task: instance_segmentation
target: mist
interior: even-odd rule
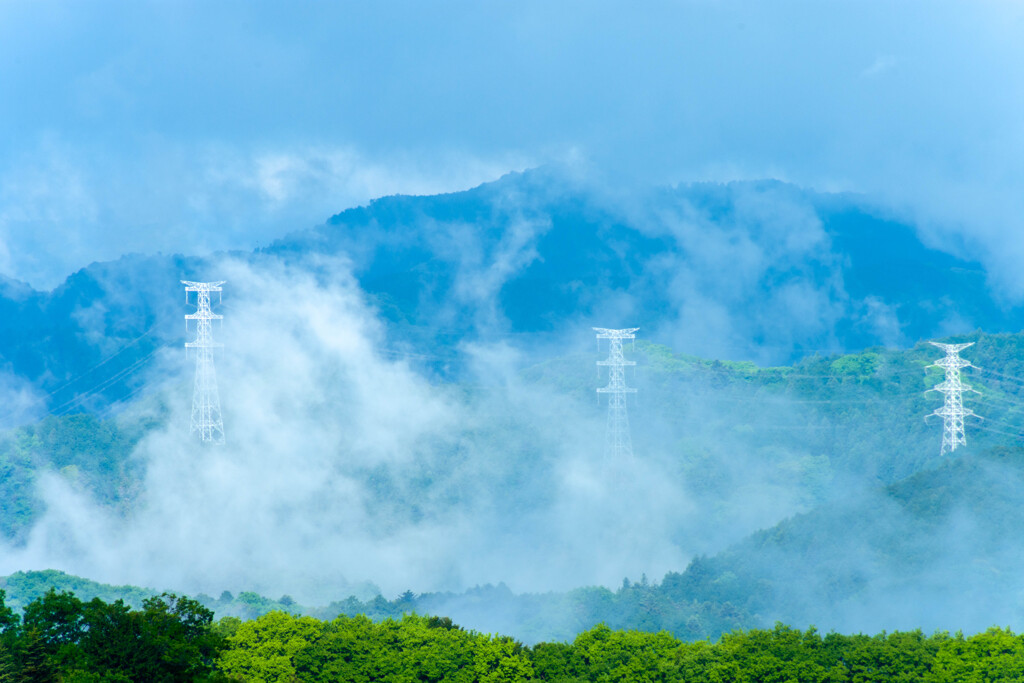
[[[759,463],[760,451],[734,439],[700,457],[731,453],[723,466],[737,483],[735,496],[717,502],[713,513],[693,493],[679,461],[673,416],[633,407],[638,457],[632,463],[609,463],[604,454],[605,408],[596,401],[596,353],[571,355],[566,376],[590,385],[560,387],[522,370],[531,366],[530,350],[495,341],[466,341],[460,348],[470,373],[463,382],[443,384],[416,363],[389,350],[388,331],[350,275],[347,261],[318,258],[313,270],[270,259],[220,262],[213,269],[226,281],[222,324],[213,333],[225,346],[216,359],[227,445],[207,447],[188,435],[192,366],[182,349],[165,349],[149,382],[159,390],[119,419],[159,402],[169,412],[163,425],[145,436],[131,457],[145,472],[138,495],[126,510],[101,506],[77,482],[56,471],[40,477],[37,490],[47,509],[22,546],[3,548],[0,572],[53,567],[105,582],[166,588],[190,593],[253,590],[271,596],[289,594],[308,604],[327,604],[373,584],[385,594],[463,589],[501,581],[516,591],[544,592],[588,585],[618,586],[624,577],[655,576],[683,568],[695,554],[714,552],[769,522],[805,508],[801,481],[768,477],[771,464]],[[686,416],[686,426],[707,419],[697,412]]]
[[[193,364],[178,340],[156,353],[137,399],[109,407],[122,423],[156,420],[130,457],[141,477],[122,505],[105,504],[72,472],[54,469],[39,475],[35,491],[46,510],[24,538],[0,548],[0,572],[53,568],[107,583],[140,585],[192,594],[251,591],[316,607],[355,595],[456,592],[501,583],[516,593],[544,593],[658,578],[746,544],[753,533],[840,502],[850,507],[876,500],[878,489],[936,465],[924,415],[924,363],[892,366],[866,357],[879,381],[900,380],[900,405],[863,408],[863,424],[850,426],[839,407],[872,401],[874,395],[842,381],[843,361],[812,354],[791,369],[763,366],[798,349],[828,352],[841,347],[838,325],[861,325],[870,337],[904,344],[902,310],[847,286],[848,261],[812,200],[796,188],[776,183],[651,190],[630,200],[577,177],[567,188],[539,174],[546,192],[538,199],[511,180],[483,189],[492,221],[485,230],[457,216],[436,220],[415,211],[419,230],[401,232],[412,250],[423,248],[440,274],[420,283],[418,309],[396,323],[393,303],[360,284],[382,244],[397,261],[381,270],[405,268],[387,226],[331,224],[272,251],[202,260],[153,258],[95,266],[86,279],[108,295],[68,307],[71,320],[102,353],[116,353],[122,318],[143,315],[161,335],[173,340],[187,311],[163,292],[174,278],[227,280],[213,336],[226,346],[215,356],[227,444],[206,447],[188,434]],[[637,278],[617,287],[596,288],[588,310],[576,310],[544,333],[516,334],[502,295],[526,273],[545,278],[545,239],[560,237],[555,208],[582,185],[619,233],[596,233],[611,243],[635,234],[663,245],[643,255]],[[842,628],[901,628],[916,618],[962,618],[963,609],[917,611],[884,592],[904,585],[897,565],[876,567],[870,547],[849,570],[881,591],[864,598],[878,610],[828,602],[830,573],[791,580],[792,549],[768,550],[754,564],[781,589],[757,619],[789,618]],[[628,382],[639,390],[629,407],[636,458],[626,463],[605,456],[605,407],[594,390],[607,381],[595,364],[608,350],[595,347],[590,324],[641,327]],[[472,628],[504,627],[490,605],[468,612],[457,600],[443,606]],[[807,398],[766,390],[790,375],[837,389]],[[934,532],[946,547],[969,542],[969,524]],[[932,557],[935,594],[948,587],[950,558]],[[914,445],[892,449],[888,434],[911,433]],[[646,291],[661,291],[661,303],[647,310],[638,303]],[[728,355],[762,362],[722,364]],[[753,394],[748,378],[768,377]]]

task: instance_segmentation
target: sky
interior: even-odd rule
[[[1008,2],[742,2],[738,1],[562,2],[99,2],[0,0],[0,260],[0,273],[48,290],[91,261],[112,259],[126,252],[204,252],[253,248],[378,196],[456,191],[538,164],[562,164],[620,186],[772,177],[827,191],[858,191],[915,222],[935,244],[964,245],[986,264],[1008,298],[1024,297],[1024,277],[1015,271],[1024,251],[1020,228],[1024,197],[1024,5]]]

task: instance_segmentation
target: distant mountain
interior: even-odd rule
[[[0,386],[7,404],[2,423],[23,425],[0,438],[0,536],[13,547],[27,547],[48,511],[35,483],[47,481],[129,521],[144,493],[146,463],[132,458],[136,444],[167,422],[168,408],[159,403],[122,414],[156,385],[161,355],[182,353],[186,307],[179,279],[219,280],[230,257],[272,276],[282,262],[320,281],[351,276],[384,322],[384,345],[419,356],[460,420],[416,444],[408,460],[363,460],[322,453],[361,493],[350,501],[368,538],[399,535],[432,514],[468,520],[479,533],[465,551],[508,572],[506,553],[514,547],[519,567],[537,564],[551,575],[573,560],[563,541],[593,546],[654,526],[644,540],[671,551],[660,567],[675,567],[660,584],[633,577],[617,590],[598,588],[523,597],[503,587],[360,601],[333,594],[319,615],[362,609],[386,614],[413,608],[447,614],[466,626],[538,639],[569,636],[602,620],[614,626],[667,628],[687,638],[706,637],[737,626],[770,624],[775,619],[848,629],[918,626],[980,627],[1021,614],[1017,500],[1022,470],[1015,444],[1024,432],[1024,339],[1021,308],[1004,308],[980,265],[925,246],[910,226],[888,218],[859,197],[815,193],[774,181],[692,185],[616,193],[541,168],[447,196],[383,198],[254,252],[206,257],[130,255],[109,263],[92,264],[46,294],[10,280],[0,282]],[[597,460],[604,420],[593,400],[596,383],[591,326],[641,326],[630,383],[641,390],[630,409],[637,461],[618,470],[598,464],[589,483],[565,474]],[[971,403],[986,421],[971,425],[970,447],[945,461],[938,456],[939,429],[921,419],[939,404],[924,393],[942,374],[926,367],[939,353],[918,340],[951,335],[976,343],[965,356],[981,369],[970,379],[983,393]],[[524,391],[486,386],[460,366],[464,343],[504,341],[528,352],[512,377]],[[222,307],[228,325],[242,288],[228,282]],[[612,498],[587,498],[602,476],[610,479]],[[246,594],[246,614],[280,602]],[[330,423],[338,414],[333,394],[316,420]],[[295,528],[283,511],[281,539]],[[275,324],[272,310],[248,318]],[[534,563],[528,554],[547,552],[549,563]]]
[[[0,589],[5,592],[5,605],[19,611],[26,605],[42,596],[51,589],[71,592],[84,601],[99,598],[110,603],[119,599],[132,607],[140,608],[145,600],[160,594],[152,589],[124,585],[116,586],[103,584],[55,570],[17,572],[7,577],[0,577]]]
[[[562,333],[568,327],[640,325],[643,336],[704,357],[786,362],[815,351],[846,352],[880,344],[905,346],[925,338],[980,329],[993,332],[1018,330],[1024,320],[1021,308],[1004,309],[988,288],[982,266],[925,246],[912,227],[887,218],[861,197],[815,193],[776,181],[705,183],[648,189],[623,196],[572,181],[546,168],[508,176],[468,191],[428,197],[386,197],[335,216],[323,226],[294,233],[269,248],[277,254],[335,253],[347,255],[362,287],[376,298],[383,314],[413,336]]]
[[[113,262],[95,263],[70,276],[62,285],[50,292],[38,292],[24,286],[5,286],[0,297],[0,373],[0,386],[15,394],[19,389],[26,395],[23,401],[8,401],[7,411],[0,412],[0,426],[27,422],[49,413],[62,414],[104,410],[117,401],[129,397],[146,382],[146,365],[166,344],[180,345],[183,341],[183,294],[177,280],[202,270],[202,261],[176,256],[151,256],[129,255]]]
[[[817,352],[845,352],[875,345],[908,346],[921,339],[973,330],[1014,331],[1024,327],[1022,308],[1002,308],[980,265],[924,246],[913,227],[887,218],[859,197],[815,193],[775,181],[698,184],[617,193],[576,181],[550,168],[512,174],[464,192],[425,197],[393,196],[338,214],[321,226],[295,232],[257,253],[229,255],[256,263],[281,260],[320,272],[336,271],[346,263],[387,324],[390,343],[442,360],[444,374],[459,373],[454,350],[462,340],[513,337],[513,344],[563,351],[584,339],[590,326],[640,326],[644,337],[702,357],[784,363]],[[221,253],[207,258],[131,255],[85,267],[52,292],[39,292],[9,279],[0,284],[0,388],[42,392],[11,407],[3,422],[14,424],[45,414],[100,409],[132,395],[146,383],[145,365],[162,346],[179,346],[184,338],[182,315],[187,311],[178,279],[217,279]]]

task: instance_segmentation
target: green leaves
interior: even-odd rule
[[[51,588],[45,595],[25,607],[23,620],[24,628],[30,631],[35,631],[46,647],[55,653],[61,646],[77,644],[86,627],[83,622],[84,604],[70,592],[63,591],[59,593]]]
[[[783,683],[866,683],[878,681],[894,682],[963,683],[1024,680],[1024,636],[1014,636],[1009,630],[993,629],[964,640],[963,636],[953,639],[941,632],[929,637],[919,631],[886,633],[875,636],[829,634],[823,637],[813,628],[803,632],[778,623],[774,629],[742,631],[725,635],[717,644],[681,642],[664,633],[614,631],[603,625],[579,635],[573,644],[540,644],[531,649],[538,681],[569,681]]]
[[[224,638],[211,627],[213,613],[194,600],[169,594],[146,599],[143,610],[133,610],[120,600],[108,604],[97,597],[85,604],[70,592],[52,590],[26,606],[20,629],[8,628],[1,647],[9,643],[17,656],[13,658],[13,669],[28,680],[58,680],[79,681],[128,681],[167,682],[200,680],[213,675],[213,662],[224,645]],[[4,610],[0,594],[0,617]]]
[[[245,623],[233,618],[214,624],[212,612],[193,599],[166,594],[146,600],[142,610],[133,610],[120,601],[108,604],[97,598],[85,604],[70,593],[52,590],[28,606],[21,624],[9,623],[0,640],[0,681],[143,681],[147,683],[239,680],[267,683],[323,682],[512,683],[523,681],[629,683],[866,683],[870,682],[989,683],[1024,680],[1024,637],[998,627],[967,638],[940,632],[928,637],[919,630],[866,636],[802,631],[780,624],[769,630],[738,631],[724,635],[718,643],[681,641],[667,633],[614,630],[603,623],[579,634],[572,643],[543,643],[528,648],[512,638],[466,631],[444,617],[407,616],[375,622],[365,616],[341,617],[327,621],[275,611]],[[0,590],[0,615],[9,615]]]
[[[399,621],[389,619],[376,623],[363,616],[338,618],[329,622],[273,612],[252,621],[243,623],[229,640],[229,649],[220,656],[219,665],[226,674],[254,681],[380,681],[387,680],[437,682],[444,681],[475,682],[497,682],[533,680],[533,667],[523,646],[512,639],[467,632],[444,619],[408,615]]]

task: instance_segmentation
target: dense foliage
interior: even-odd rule
[[[528,648],[510,639],[463,631],[446,619],[412,616],[376,623],[364,617],[341,617],[328,622],[276,612],[241,625],[228,640],[228,648],[219,658],[222,671],[253,681],[481,681],[593,681],[654,682],[685,681],[829,683],[879,681],[965,682],[970,681],[1019,681],[1024,674],[1024,637],[996,628],[968,638],[940,633],[928,637],[919,631],[864,636],[824,635],[812,629],[804,632],[780,625],[771,630],[755,630],[724,635],[718,642],[683,642],[666,633],[613,630],[602,624],[578,635],[572,643],[543,643]]]
[[[98,598],[107,602],[113,602],[119,600],[132,607],[140,608],[146,600],[159,596],[161,592],[149,589],[126,585],[115,586],[101,583],[55,570],[44,570],[40,571],[18,571],[6,577],[0,577],[0,590],[4,590],[7,606],[17,611],[22,609],[30,603],[38,600],[51,590],[72,593],[85,602]]]
[[[79,600],[73,593],[51,590],[26,606],[20,619],[0,596],[0,683],[48,681],[123,681],[151,682],[236,680],[272,683],[354,681],[451,681],[654,682],[685,681],[829,683],[884,681],[923,681],[931,683],[1019,681],[1024,677],[1024,637],[996,627],[970,637],[939,632],[927,637],[920,630],[866,635],[819,634],[813,627],[804,632],[779,624],[772,629],[727,632],[717,641],[684,642],[665,632],[614,630],[602,623],[581,633],[571,642],[545,642],[529,647],[511,638],[466,631],[446,617],[408,615],[376,621],[361,615],[326,620],[274,611],[247,622],[230,616],[213,623],[212,612],[193,600],[166,594],[145,600],[141,610],[132,610],[121,601]]]
[[[213,613],[192,599],[166,594],[144,600],[141,610],[132,610],[120,600],[108,603],[96,598],[84,603],[72,593],[51,590],[26,606],[20,619],[11,608],[4,605],[4,591],[0,590],[0,681],[24,683],[50,681],[135,681],[158,682],[220,680],[214,666],[215,657],[224,647],[224,635],[213,626]]]

